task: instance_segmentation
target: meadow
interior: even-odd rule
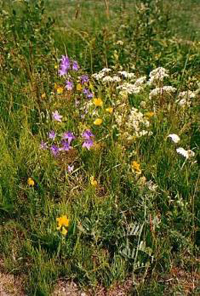
[[[0,295],[77,296],[98,296],[139,295],[143,296],[178,295],[200,295],[200,169],[200,18],[197,13],[200,8],[199,0],[103,0],[32,0],[0,0]]]

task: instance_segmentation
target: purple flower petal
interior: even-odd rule
[[[68,80],[67,79],[65,88],[68,90],[72,90],[74,86],[73,82],[72,82]]]
[[[62,143],[62,147],[58,150],[63,151],[69,151],[71,147],[70,146],[68,142],[63,140],[61,143]]]
[[[90,140],[90,137],[94,137],[94,133],[93,135],[92,133],[89,129],[87,130],[82,133],[82,137],[87,140]]]
[[[48,148],[47,143],[43,141],[42,141],[40,145],[40,149],[45,150]]]
[[[82,84],[84,84],[89,82],[89,80],[88,75],[82,75],[80,78],[81,85]]]
[[[56,138],[56,134],[55,131],[51,130],[53,131],[50,131],[48,135],[49,139],[55,140],[54,139]]]
[[[70,174],[74,169],[74,165],[70,166],[71,165],[68,165],[67,170]]]
[[[67,139],[70,146],[71,141],[75,139],[75,137],[72,132],[66,132],[64,133],[62,138],[65,139]]]
[[[79,70],[79,66],[77,61],[73,61],[72,69],[75,71],[78,71]]]
[[[55,112],[52,112],[52,116],[55,121],[62,122],[62,116],[58,113],[57,109]]]
[[[55,156],[57,156],[58,152],[59,154],[59,149],[56,145],[52,145],[50,149],[52,154]]]
[[[89,151],[90,149],[93,145],[94,144],[93,140],[89,139],[87,141],[86,139],[82,145],[83,148],[87,148]]]

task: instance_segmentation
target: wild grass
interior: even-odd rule
[[[5,271],[23,278],[27,295],[50,295],[59,278],[74,280],[83,288],[89,289],[91,295],[97,295],[101,287],[108,296],[110,287],[129,281],[131,285],[127,295],[176,295],[199,294],[199,247],[200,241],[199,218],[199,139],[200,51],[197,25],[193,18],[187,31],[184,26],[176,28],[179,19],[170,5],[163,1],[52,1],[38,1],[2,1],[0,16],[0,78],[0,238],[0,251]],[[58,71],[66,60],[60,61],[62,54],[70,59],[70,75],[59,76]],[[69,134],[62,143],[63,134],[70,131],[75,137],[69,144]],[[186,17],[185,11],[186,3],[175,4],[183,11],[182,18]],[[191,1],[191,13],[199,2]],[[72,65],[77,60],[80,69],[71,69]],[[83,75],[88,75],[88,81],[84,82],[79,78]],[[88,130],[94,135],[84,136]],[[174,134],[179,136],[180,140],[174,140]],[[190,33],[194,26],[197,34]]]

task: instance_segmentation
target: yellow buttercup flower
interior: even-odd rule
[[[103,120],[101,118],[97,118],[93,123],[95,123],[93,124],[98,126],[102,124]]]
[[[113,113],[113,107],[109,107],[105,109],[106,111],[107,112],[111,114]]]
[[[90,178],[90,182],[92,186],[97,187],[98,184],[94,177],[95,176],[91,176]]]
[[[80,83],[76,85],[76,89],[77,91],[81,91],[82,89],[82,85]]]
[[[42,99],[46,98],[46,94],[44,92],[41,96]]]
[[[34,186],[35,184],[34,180],[32,178],[28,178],[27,183],[29,186]]]
[[[58,218],[56,218],[57,224],[58,222],[57,230],[59,230],[60,231],[62,235],[66,235],[68,232],[67,227],[68,229],[69,224],[69,220],[66,215],[64,215]]]
[[[137,174],[141,174],[140,164],[138,162],[134,161],[132,163],[132,168]]]
[[[103,106],[103,102],[101,98],[94,98],[93,101],[94,105],[98,107],[102,107]]]
[[[62,227],[61,234],[65,236],[67,235],[68,231],[65,227]]]
[[[59,86],[59,87],[56,88],[57,94],[62,94],[64,90],[64,88]]]
[[[150,118],[154,116],[154,112],[146,112],[145,115],[146,117]]]

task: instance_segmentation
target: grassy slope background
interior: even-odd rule
[[[49,113],[62,106],[62,101],[53,101],[51,96],[55,83],[61,83],[57,76],[55,67],[62,53],[68,53],[70,57],[77,59],[84,70],[89,73],[97,71],[106,66],[111,66],[128,70],[134,64],[137,75],[147,74],[154,68],[161,65],[169,68],[172,75],[172,84],[181,90],[195,89],[199,78],[199,47],[200,33],[197,13],[199,5],[198,1],[172,1],[164,4],[162,15],[152,4],[149,20],[141,11],[136,12],[134,1],[109,1],[109,9],[103,1],[52,1],[45,1],[46,9],[42,15],[42,4],[29,9],[23,15],[21,3],[10,1],[2,1],[4,12],[1,16],[1,86],[0,102],[1,124],[0,134],[1,152],[0,164],[1,188],[0,194],[1,232],[0,248],[3,260],[2,269],[7,272],[22,276],[27,293],[31,295],[49,295],[58,278],[66,277],[73,278],[84,286],[93,288],[92,296],[99,289],[122,282],[131,277],[135,284],[129,295],[175,295],[175,293],[191,293],[198,295],[199,272],[198,257],[199,237],[198,166],[187,164],[181,173],[182,161],[174,162],[175,157],[170,148],[163,142],[169,132],[179,132],[179,127],[183,136],[183,143],[189,148],[194,149],[198,157],[198,145],[199,129],[198,124],[199,110],[196,103],[191,112],[180,115],[180,122],[176,113],[168,114],[166,110],[162,110],[154,122],[155,141],[141,141],[136,145],[126,148],[129,154],[123,155],[123,143],[109,140],[105,144],[109,147],[91,154],[81,154],[77,165],[82,173],[66,180],[62,171],[51,156],[38,152],[40,142],[52,126],[50,122],[44,120],[46,109]],[[155,181],[159,187],[159,192],[150,195],[141,189],[133,175],[127,168],[132,150],[136,150],[146,177]],[[120,254],[124,242],[139,242],[140,229],[148,248],[142,250],[137,262],[126,252],[125,260]],[[68,239],[64,240],[56,231],[56,217],[66,214],[72,219]],[[101,184],[103,188],[97,192],[89,185],[87,180],[93,173]],[[154,224],[162,217],[158,230],[152,233],[149,228],[149,217],[155,219]],[[34,188],[27,187],[27,180],[31,176],[36,184]],[[124,52],[115,44],[120,40],[124,42]],[[119,30],[119,24],[129,24],[127,28]],[[151,265],[149,250],[153,253],[153,264]],[[145,263],[145,267],[139,266],[132,267],[136,263]],[[133,241],[130,233],[131,229],[136,232]],[[67,128],[75,128],[76,123],[72,122]],[[47,100],[40,99],[43,93],[47,95]],[[72,111],[65,105],[66,115]],[[173,277],[172,285],[168,284],[169,277]],[[147,27],[139,26],[144,22],[148,23]],[[55,23],[47,17],[55,17]],[[102,129],[98,136],[102,135],[106,132]],[[137,98],[139,103],[142,96]]]

